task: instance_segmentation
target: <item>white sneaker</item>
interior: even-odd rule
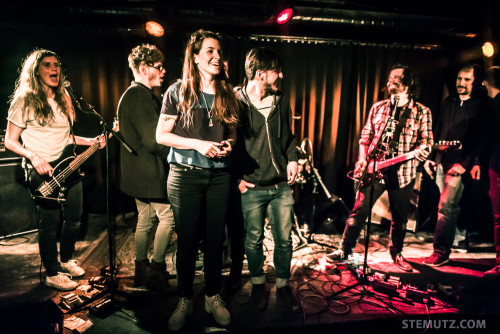
[[[177,331],[181,329],[184,325],[187,317],[188,316],[192,315],[193,311],[193,300],[186,298],[180,298],[177,306],[169,320],[168,327],[169,331]]]
[[[81,267],[78,265],[78,261],[76,260],[69,260],[68,262],[62,263],[61,264],[62,269],[73,277],[79,277],[84,275],[85,274],[85,270]]]
[[[53,276],[47,276],[45,283],[48,286],[50,286],[62,291],[74,290],[77,286],[78,288],[78,283],[71,280],[71,275],[70,275],[66,273],[59,272],[57,275]]]
[[[219,294],[217,294],[211,297],[205,296],[205,309],[207,313],[212,313],[215,321],[222,326],[226,326],[230,324],[231,317],[229,312],[225,306],[224,302],[221,298]]]

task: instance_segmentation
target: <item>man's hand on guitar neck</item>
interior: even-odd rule
[[[431,146],[428,146],[423,148],[415,150],[415,157],[418,161],[423,162],[426,160],[429,155],[431,151]]]

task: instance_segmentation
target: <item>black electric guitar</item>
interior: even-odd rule
[[[383,176],[381,172],[382,170],[394,165],[402,163],[406,161],[414,159],[416,156],[416,151],[412,151],[389,159],[377,161],[375,165],[373,161],[362,171],[362,175],[358,178],[352,176],[353,172],[348,172],[348,177],[355,181],[355,192],[359,191],[359,188],[368,186],[370,183],[376,179],[381,179]],[[462,145],[460,141],[439,141],[439,142],[431,146],[431,150],[444,151],[452,149],[460,149]]]
[[[54,169],[51,178],[47,175],[42,176],[34,171],[30,175],[27,186],[32,195],[38,203],[42,201],[48,203],[60,202],[65,200],[65,193],[67,189],[79,181],[83,177],[83,173],[78,173],[78,168],[94,153],[99,149],[100,143],[99,140],[84,151],[84,152],[77,156],[74,154],[75,145],[71,144],[66,146],[59,158],[49,163]]]

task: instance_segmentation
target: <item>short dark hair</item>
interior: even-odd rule
[[[495,88],[500,89],[500,66],[492,66],[486,71],[485,75],[485,79],[489,84]]]
[[[151,65],[157,62],[164,62],[164,56],[162,52],[154,45],[148,44],[141,44],[141,45],[134,47],[128,57],[129,67],[134,71],[138,71],[140,65],[143,64]]]
[[[481,67],[477,64],[473,63],[469,63],[461,67],[458,73],[462,72],[463,71],[468,71],[472,70],[473,72],[474,80],[472,86],[472,93],[476,93],[477,90],[481,88],[483,80],[483,71]]]
[[[398,63],[392,66],[390,71],[397,69],[403,69],[403,72],[401,78],[401,83],[407,87],[408,87],[408,95],[412,98],[417,98],[418,94],[418,90],[415,82],[415,78],[413,73],[408,66]]]
[[[255,75],[258,70],[265,71],[281,71],[282,65],[281,59],[279,55],[275,52],[267,48],[262,47],[258,47],[253,49],[248,52],[246,56],[245,67],[245,72],[247,80],[251,80],[254,79]]]

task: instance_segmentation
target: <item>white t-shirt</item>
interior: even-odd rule
[[[50,98],[48,101],[54,113],[54,120],[47,123],[43,126],[36,121],[32,113],[23,117],[22,111],[18,109],[8,116],[8,120],[15,125],[23,129],[21,136],[22,141],[24,146],[44,159],[49,162],[56,160],[61,154],[63,150],[67,145],[72,143],[70,135],[70,127],[68,118],[61,111],[55,100]]]

